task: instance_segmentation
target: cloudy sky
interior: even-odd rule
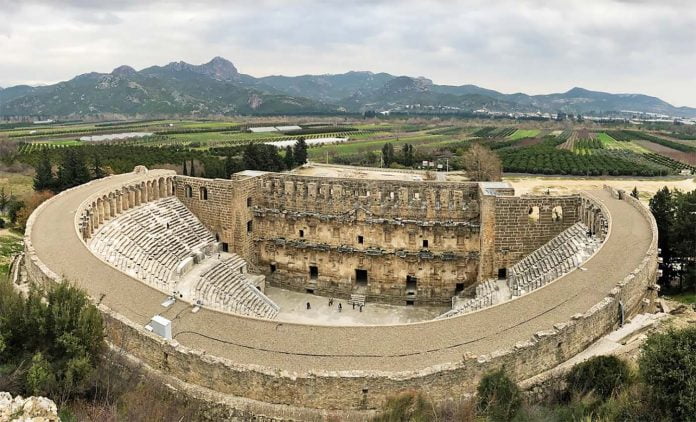
[[[440,84],[475,84],[509,93],[518,91],[535,94],[565,91],[575,86],[612,92],[635,92],[658,96],[676,105],[696,106],[696,3],[686,0],[568,0],[493,1],[419,0],[327,0],[179,1],[115,0],[111,1],[85,0],[50,1],[0,0],[0,86],[55,83],[89,71],[107,72],[124,63],[139,68],[181,60],[198,65],[220,55],[232,61],[241,72],[257,76],[274,74],[341,73],[350,70],[368,70],[427,77]]]

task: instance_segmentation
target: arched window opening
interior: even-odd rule
[[[563,218],[563,210],[561,206],[557,206],[552,209],[552,221],[555,222],[562,222]]]
[[[187,198],[191,198],[192,196],[192,187],[190,185],[186,185],[185,188],[185,195]]]
[[[200,187],[199,191],[200,199],[203,200],[208,200],[208,192],[206,187]]]
[[[539,207],[537,206],[533,206],[529,208],[528,213],[529,222],[536,223],[539,221]]]

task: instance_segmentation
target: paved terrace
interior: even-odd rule
[[[611,232],[600,252],[584,264],[585,271],[576,270],[539,290],[506,303],[456,318],[407,325],[338,327],[305,325],[245,318],[204,309],[194,315],[189,310],[190,305],[179,302],[167,310],[160,305],[165,295],[103,263],[85,247],[79,238],[74,225],[75,210],[85,198],[115,182],[124,182],[138,175],[126,174],[102,180],[74,190],[51,200],[37,217],[31,235],[38,257],[53,271],[75,282],[106,305],[138,324],[145,325],[157,313],[173,320],[174,338],[183,345],[229,359],[234,362],[299,373],[324,371],[371,370],[398,372],[420,369],[440,364],[460,361],[466,352],[478,355],[513,346],[518,342],[529,340],[536,332],[551,329],[555,323],[569,320],[573,314],[583,313],[602,300],[614,286],[639,265],[649,247],[651,239],[649,223],[628,203],[614,199],[606,191],[594,191],[589,193],[605,204],[613,219]]]

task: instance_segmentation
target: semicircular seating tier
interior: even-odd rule
[[[179,282],[194,265],[202,263],[207,257],[218,251],[218,244],[214,237],[196,217],[175,197],[167,197],[137,206],[106,222],[94,235],[88,244],[91,250],[105,261],[127,274],[167,293],[175,293]],[[254,286],[246,269],[246,262],[236,254],[225,254],[231,257],[216,263],[204,271],[195,284],[195,303],[225,311],[271,319],[276,317],[279,307]]]

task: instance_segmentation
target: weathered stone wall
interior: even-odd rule
[[[474,182],[468,183],[440,182],[415,182],[372,180],[338,179],[270,173],[256,179],[262,192],[261,201],[257,204],[263,208],[321,213],[326,214],[345,214],[360,208],[372,216],[376,217],[427,220],[477,221],[479,213],[478,204],[478,184]]]
[[[175,176],[175,194],[194,215],[215,235],[217,240],[227,245],[229,251],[237,253],[253,266],[256,262],[255,257],[253,239],[253,214],[251,205],[257,197],[258,193],[253,179],[241,178],[235,180],[217,179],[206,179],[183,176]]]
[[[526,197],[496,196],[494,202],[486,205],[486,209],[494,214],[494,222],[489,223],[495,227],[488,226],[484,237],[492,232],[494,245],[490,262],[486,264],[489,276],[494,276],[499,268],[508,268],[550,240],[561,232],[581,220],[579,209],[582,199],[577,195],[571,196],[542,196]],[[553,214],[560,209],[560,214]],[[492,250],[489,245],[488,251]]]
[[[232,180],[211,180],[180,176],[176,177],[175,194],[220,240],[255,266],[254,270],[265,273],[272,284],[301,291],[310,289],[317,293],[341,297],[355,292],[364,293],[373,299],[401,304],[448,303],[455,291],[477,281],[479,240],[478,184],[474,183],[389,182],[368,180],[333,179],[272,173],[262,173],[257,175],[235,175]],[[356,269],[368,271],[368,286],[356,285]],[[416,288],[407,294],[407,277],[416,281]],[[310,277],[310,267],[315,267],[319,275]]]
[[[256,210],[255,217],[257,254],[259,266],[273,284],[301,291],[308,289],[323,295],[343,297],[358,289],[355,270],[359,269],[368,271],[368,280],[363,292],[372,300],[403,304],[406,300],[414,304],[433,303],[448,303],[458,287],[463,288],[477,281],[479,239],[477,223],[429,221],[411,221],[371,218],[362,210],[343,216],[262,210]],[[411,294],[407,294],[407,276],[415,285],[410,287]],[[318,274],[312,276],[309,270],[312,266]]]

